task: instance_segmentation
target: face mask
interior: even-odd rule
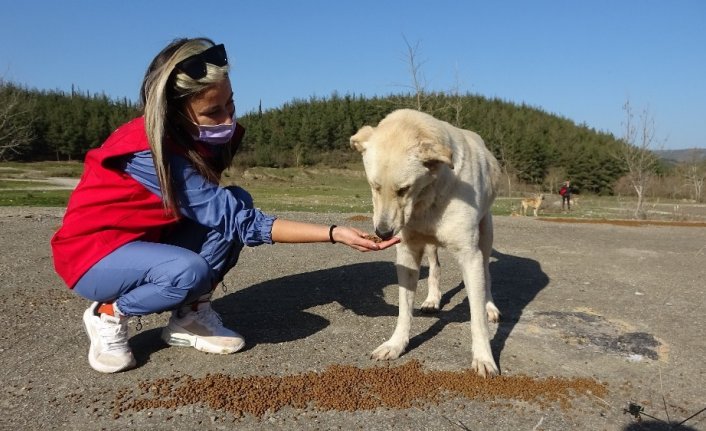
[[[214,145],[220,145],[227,144],[232,138],[234,134],[236,126],[235,118],[233,118],[232,124],[206,125],[197,125],[199,134],[197,136],[193,136],[194,139],[202,142]]]

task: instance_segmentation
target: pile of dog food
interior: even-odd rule
[[[458,371],[425,371],[419,361],[412,361],[397,367],[377,367],[366,369],[342,365],[332,365],[322,372],[310,372],[286,376],[254,376],[236,377],[223,374],[209,374],[201,378],[178,376],[141,382],[137,390],[124,389],[118,392],[114,406],[114,418],[126,412],[157,408],[172,409],[187,405],[201,405],[239,417],[250,415],[261,417],[268,411],[273,413],[286,406],[298,409],[314,409],[324,411],[345,411],[370,410],[382,407],[400,409],[419,407],[449,399],[462,397],[471,400],[486,401],[513,400],[530,402],[545,406],[556,403],[566,409],[572,399],[589,393],[602,398],[608,390],[604,384],[588,378],[533,378],[525,376],[500,376],[490,379],[484,379],[471,370]]]
[[[379,243],[383,240],[379,237],[375,235],[367,234],[369,235],[365,235],[364,238],[374,241],[375,243]]]

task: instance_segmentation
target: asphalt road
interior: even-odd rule
[[[706,228],[553,223],[526,217],[496,217],[495,253],[491,266],[494,296],[504,319],[491,327],[493,350],[504,376],[556,377],[566,379],[589,378],[606,385],[605,395],[577,394],[566,405],[527,401],[512,396],[491,401],[455,396],[403,409],[385,407],[355,411],[289,406],[257,416],[247,414],[239,418],[199,401],[168,408],[125,409],[116,415],[126,392],[138,397],[143,383],[185,375],[198,379],[212,372],[235,377],[298,375],[307,372],[322,372],[335,363],[364,369],[388,365],[371,361],[368,354],[392,333],[397,313],[393,249],[377,253],[359,253],[339,244],[286,245],[264,246],[244,250],[237,268],[226,277],[227,292],[219,290],[213,307],[221,312],[224,322],[246,336],[247,350],[226,356],[204,354],[188,348],[167,347],[158,337],[167,315],[144,316],[140,333],[130,324],[131,344],[139,365],[135,370],[114,375],[95,373],[86,362],[88,343],[80,318],[88,303],[67,290],[53,271],[48,240],[61,220],[61,209],[0,208],[0,411],[0,430],[60,429],[65,430],[277,429],[592,430],[669,429],[660,420],[677,424],[706,406],[706,305]],[[443,309],[436,315],[415,314],[410,349],[390,367],[420,360],[425,370],[462,371],[471,365],[469,314],[459,270],[450,255],[442,253]],[[295,214],[282,215],[299,220],[352,225],[369,230],[370,220],[353,221],[350,214]],[[632,401],[657,420],[644,416],[641,424],[623,410]],[[706,411],[686,422],[681,429],[706,429]],[[424,279],[417,294],[417,308],[425,297]]]

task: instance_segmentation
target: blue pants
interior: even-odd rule
[[[236,263],[243,246],[240,242],[227,242],[221,234],[185,218],[179,223],[172,234],[162,243],[136,241],[124,245],[102,259],[86,272],[74,287],[73,291],[91,301],[106,302],[115,302],[120,312],[131,317],[170,310],[194,301],[199,297],[212,291],[215,286]]]

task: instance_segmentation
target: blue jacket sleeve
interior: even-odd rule
[[[210,182],[191,166],[187,160],[179,156],[172,156],[170,163],[175,189],[175,193],[181,214],[204,226],[214,229],[222,233],[227,240],[239,239],[244,245],[253,246],[265,243],[272,244],[271,231],[275,217],[266,214],[254,207],[252,198],[246,190],[236,186],[222,187]],[[126,161],[125,172],[161,198],[161,193],[152,156],[150,151],[142,151],[136,153]]]

